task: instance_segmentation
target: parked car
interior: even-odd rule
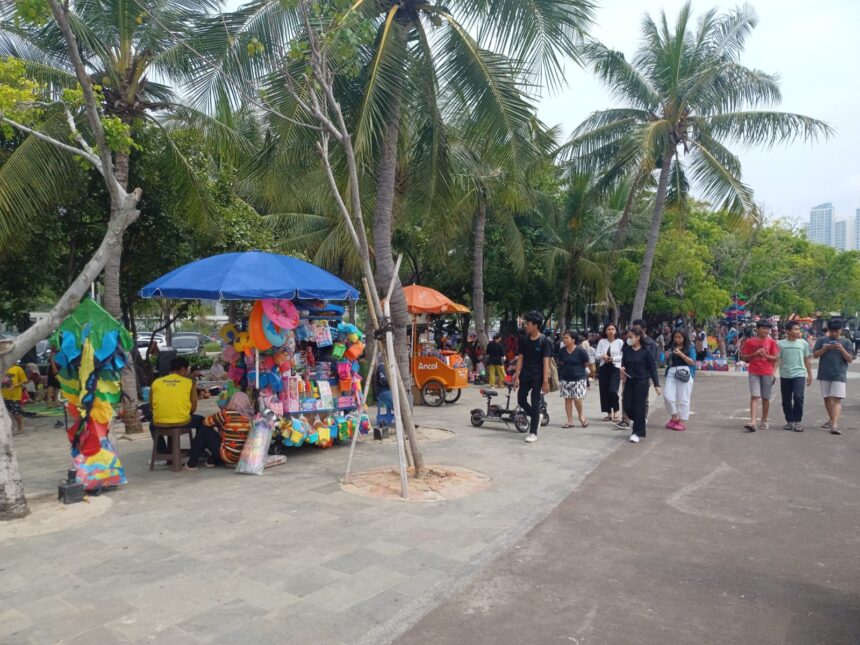
[[[137,334],[135,344],[139,353],[142,358],[146,358],[147,351],[152,335],[151,333],[142,332]],[[160,351],[168,347],[166,343],[166,340],[163,334],[158,333],[153,337],[159,350]]]
[[[204,347],[206,340],[204,335],[192,332],[179,332],[172,335],[172,347],[176,350],[178,355],[189,355],[196,354],[201,355],[205,354]]]

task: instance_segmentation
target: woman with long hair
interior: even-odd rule
[[[688,335],[683,329],[679,329],[674,332],[671,343],[667,350],[664,399],[667,410],[671,416],[670,420],[666,423],[666,428],[677,431],[682,431],[686,429],[686,423],[689,419],[691,395],[693,389],[696,365],[696,351],[692,344]]]
[[[567,421],[562,427],[567,428],[574,427],[573,410],[575,406],[582,427],[588,427],[589,423],[583,412],[583,401],[586,395],[591,361],[588,352],[582,347],[577,345],[582,340],[575,332],[567,331],[563,334],[563,344],[556,357],[560,382],[559,389],[564,402]]]
[[[657,395],[661,394],[659,377],[655,360],[643,343],[644,331],[641,326],[635,325],[628,330],[626,343],[623,350],[621,373],[621,378],[624,382],[623,403],[624,413],[632,421],[632,433],[628,441],[637,443],[646,436],[648,402],[650,382],[653,382]]]
[[[598,375],[601,409],[605,415],[603,421],[621,421],[618,413],[620,409],[618,392],[620,385],[620,371],[622,355],[623,342],[617,338],[617,328],[613,323],[609,323],[604,328],[602,336],[597,345],[595,352],[599,360]]]

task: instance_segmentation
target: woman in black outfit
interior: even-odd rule
[[[610,322],[604,328],[602,337],[597,344],[595,352],[599,360],[598,375],[601,409],[605,414],[603,421],[619,421],[618,412],[620,408],[618,393],[620,385],[620,372],[623,342],[617,338],[617,327]]]
[[[623,404],[624,413],[630,418],[633,426],[629,441],[637,444],[646,434],[649,387],[649,380],[653,382],[657,395],[662,394],[656,364],[648,349],[643,346],[642,339],[645,331],[639,326],[633,326],[628,331],[627,341],[622,351],[621,379],[624,381]]]

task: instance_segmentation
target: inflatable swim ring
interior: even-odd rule
[[[263,311],[269,320],[282,329],[295,329],[299,323],[299,313],[294,304],[289,300],[282,299],[280,300],[262,300]]]
[[[261,301],[255,301],[250,314],[248,327],[253,346],[260,351],[265,351],[271,348],[272,344],[266,337],[263,330],[262,320],[264,315]]]
[[[264,312],[262,320],[263,330],[265,336],[270,343],[275,347],[281,347],[286,343],[288,335],[290,334],[289,330],[278,326],[267,317]]]

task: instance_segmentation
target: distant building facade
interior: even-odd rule
[[[826,202],[811,208],[809,225],[807,229],[807,239],[811,242],[828,246],[834,246],[834,209],[832,203]]]

